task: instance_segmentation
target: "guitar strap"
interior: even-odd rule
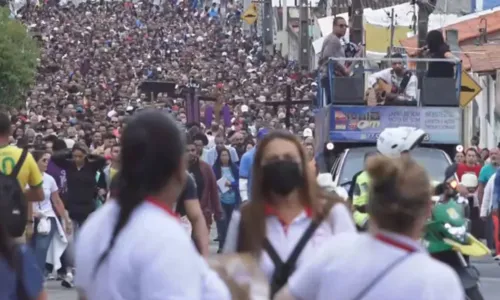
[[[403,76],[403,79],[400,84],[399,89],[398,87],[399,92],[404,92],[408,84],[410,79],[411,79],[412,73],[410,71],[406,71]]]

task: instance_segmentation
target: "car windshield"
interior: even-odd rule
[[[424,148],[419,148],[411,152],[411,157],[424,167],[433,181],[442,182],[444,181],[445,171],[450,164],[444,153],[440,151],[436,151]],[[353,176],[364,168],[365,151],[349,151],[341,169],[339,179],[338,181],[341,185],[352,180]],[[346,189],[350,188],[346,185]]]

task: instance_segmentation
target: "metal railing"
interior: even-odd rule
[[[334,58],[332,57],[328,59],[327,66],[327,73],[329,79],[331,98],[333,103],[335,96],[335,65],[339,63],[343,65],[347,62],[351,62],[359,67],[362,67],[363,73],[384,70],[382,69],[366,68],[365,66],[367,62],[387,62],[402,61],[403,63],[422,62],[428,63],[435,62],[448,62],[455,65],[455,87],[457,100],[460,96],[462,73],[462,63],[460,59],[456,58],[412,58],[408,57],[400,58],[378,58],[376,59],[363,57],[347,58]],[[317,102],[317,107],[322,107],[324,102],[324,91],[321,78],[325,75],[319,72],[317,80],[318,87]],[[407,68],[406,69],[415,73],[420,81],[426,76],[420,73],[418,69]],[[422,92],[419,88],[418,93]],[[358,65],[362,62],[362,66]],[[420,105],[420,101],[418,101],[418,105]],[[366,91],[366,86],[363,87]]]

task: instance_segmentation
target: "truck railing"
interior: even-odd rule
[[[351,77],[339,76],[335,75],[335,65],[339,63],[343,65],[347,62],[352,62],[351,67],[353,71],[352,78],[363,78],[363,96],[368,87],[367,74],[383,70],[384,68],[377,68],[373,67],[374,63],[388,62],[401,61],[405,64],[405,69],[411,72],[418,77],[417,105],[422,106],[422,82],[427,76],[422,73],[427,71],[427,65],[432,62],[448,62],[455,65],[454,80],[455,95],[457,100],[457,106],[460,97],[462,68],[462,62],[457,58],[412,58],[408,57],[398,58],[386,58],[376,59],[363,57],[349,58],[328,58],[327,69],[328,84],[330,84],[330,98],[335,105],[336,97],[335,86],[335,81],[337,77],[345,79]],[[326,90],[323,85],[324,75],[324,65],[318,74],[318,80],[317,107],[323,107],[327,103],[325,95]],[[418,70],[410,66],[415,63],[425,63],[426,67],[422,70]],[[449,93],[449,97],[453,97]],[[448,82],[449,86],[452,84]]]

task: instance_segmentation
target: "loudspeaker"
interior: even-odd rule
[[[445,78],[423,77],[421,96],[420,100],[423,106],[434,106],[455,107],[459,107],[459,100],[457,96],[456,83],[456,78]]]

